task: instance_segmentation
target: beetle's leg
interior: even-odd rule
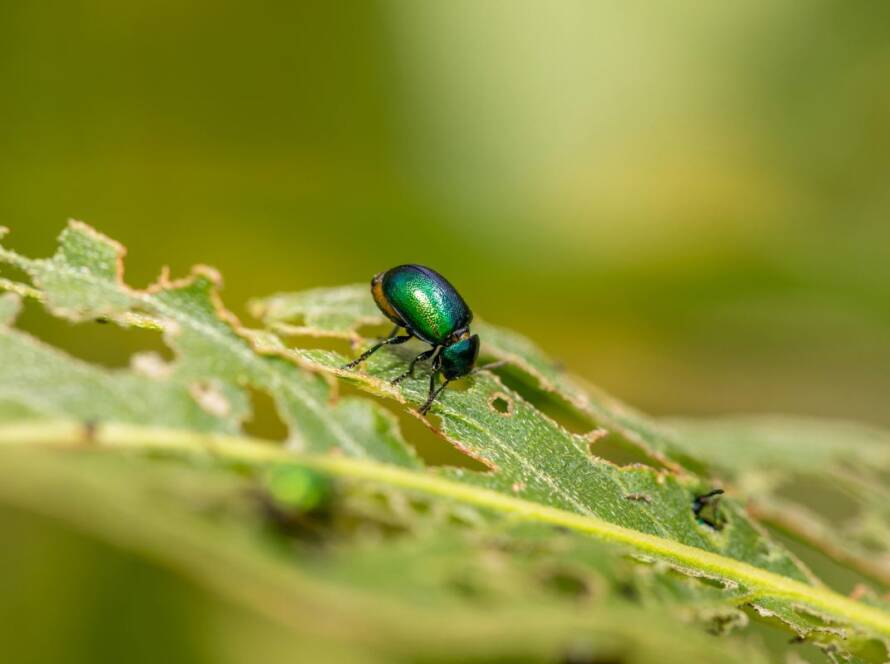
[[[433,364],[433,371],[430,378],[429,393],[428,397],[426,401],[419,410],[420,414],[425,415],[428,411],[432,404],[449,382],[447,378],[442,386],[436,389],[436,380],[438,375],[441,370],[442,360],[442,354],[436,354]]]
[[[437,353],[440,348],[438,346],[421,353],[414,358],[409,365],[407,371],[391,381],[392,385],[396,385],[409,376],[413,378],[414,374],[415,365],[419,362],[425,361]]]
[[[357,358],[342,367],[342,369],[351,369],[353,368],[365,360],[382,347],[386,345],[396,345],[404,343],[412,338],[412,334],[400,336],[395,336],[395,332],[400,328],[396,327],[393,334],[389,337],[377,343],[363,353]]]
[[[450,382],[447,378],[440,387],[436,388],[435,385],[435,378],[438,373],[438,371],[433,374],[431,381],[429,396],[419,411],[424,416],[438,397],[445,389]]]

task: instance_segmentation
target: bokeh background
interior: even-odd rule
[[[345,2],[251,3],[93,0],[49,3],[7,0],[0,5],[0,218],[14,230],[12,242],[24,251],[47,253],[67,217],[81,218],[130,246],[129,278],[146,285],[165,263],[181,274],[194,262],[210,263],[224,271],[227,303],[238,312],[251,295],[358,281],[400,261],[429,263],[453,279],[481,317],[526,332],[574,370],[650,413],[713,413],[757,410],[814,413],[890,423],[890,50],[890,6],[885,3],[767,0],[731,4],[691,2]],[[120,362],[142,341],[121,334],[102,344],[68,339],[64,329],[45,330],[92,358]]]

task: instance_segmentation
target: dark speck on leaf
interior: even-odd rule
[[[641,493],[632,493],[625,495],[625,499],[636,502],[650,503],[653,501],[649,495]]]
[[[720,497],[724,494],[724,490],[720,489],[715,489],[707,493],[696,497],[693,501],[692,506],[692,510],[698,522],[715,530],[722,530],[724,522],[719,510]]]

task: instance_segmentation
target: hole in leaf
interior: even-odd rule
[[[628,601],[634,603],[639,603],[641,600],[641,594],[636,585],[629,581],[622,580],[615,583],[615,591],[619,596]]]
[[[773,653],[788,653],[793,652],[801,663],[826,662],[825,653],[812,643],[796,641],[789,641],[789,628],[776,617],[762,615],[749,604],[739,608],[750,618],[745,632],[751,638],[761,642],[766,650]],[[784,661],[796,661],[790,659]],[[789,643],[793,644],[790,648]]]
[[[694,577],[695,581],[703,585],[721,590],[725,590],[727,586],[726,582],[722,581],[718,579],[706,576],[698,576]],[[688,579],[693,578],[686,575],[682,575]]]
[[[457,511],[452,510],[447,513],[446,519],[448,525],[460,529],[467,528],[471,528],[478,525],[478,521],[467,514]]]
[[[692,510],[697,522],[718,531],[723,529],[725,523],[725,519],[720,510],[720,501],[725,492],[721,489],[714,489],[703,494],[696,496],[692,503]]]
[[[533,379],[521,373],[514,367],[505,365],[491,370],[501,379],[504,384],[544,414],[555,421],[571,433],[588,436],[593,433],[596,423],[585,414],[577,410],[571,403],[554,393],[544,391],[531,382]],[[592,454],[620,466],[639,464],[659,469],[668,469],[661,462],[645,453],[640,447],[626,440],[618,434],[613,434],[607,437],[598,436],[595,448],[591,447]]]
[[[431,511],[431,503],[428,499],[417,497],[409,497],[406,498],[410,508],[415,515],[422,516],[428,515]]]
[[[794,610],[800,616],[804,617],[810,623],[819,627],[826,627],[837,626],[837,623],[828,617],[815,611],[811,610],[806,605],[795,605]]]
[[[455,393],[464,393],[472,387],[472,378],[466,376],[455,379],[448,383],[447,391]],[[422,375],[419,370],[417,375]],[[437,384],[441,385],[441,381]]]
[[[513,415],[514,407],[513,399],[508,395],[501,392],[495,392],[490,398],[488,402],[490,408],[494,411],[505,416],[509,417]]]
[[[362,325],[357,328],[357,333],[361,336],[368,340],[386,337],[392,329],[393,324],[388,321],[375,324],[370,324]]]
[[[664,466],[642,452],[639,447],[630,443],[621,436],[608,432],[603,435],[603,430],[595,430],[586,434],[589,440],[588,449],[590,454],[610,462],[618,466],[641,465],[664,470]]]
[[[531,379],[518,373],[516,369],[508,365],[504,365],[490,370],[497,375],[504,385],[521,396],[522,398],[570,432],[578,434],[585,434],[591,429],[592,423],[586,416],[580,413],[562,398],[552,393],[544,391],[530,382]]]
[[[341,338],[324,336],[293,335],[279,334],[286,347],[293,348],[333,351],[344,355],[350,358],[356,349],[352,349],[349,340]]]
[[[576,600],[590,599],[593,595],[593,585],[584,573],[580,570],[563,566],[544,571],[541,581],[543,586],[548,590],[558,595]]]
[[[249,388],[248,392],[251,406],[251,415],[242,425],[243,430],[248,436],[279,442],[287,440],[289,433],[288,427],[281,418],[273,398],[265,391]]]
[[[488,472],[489,468],[480,462],[462,452],[419,420],[388,400],[367,393],[342,381],[339,385],[341,396],[356,396],[373,401],[396,417],[403,437],[408,444],[413,446],[418,456],[429,466],[452,466],[479,472]],[[427,418],[435,429],[439,429],[439,419],[430,413]]]
[[[72,323],[48,314],[41,304],[27,300],[14,327],[30,334],[68,354],[90,363],[110,368],[127,368],[133,356],[139,353],[152,352],[167,362],[173,361],[173,353],[164,343],[160,332],[138,328],[123,328],[115,324],[102,324],[95,322]]]
[[[33,284],[31,277],[25,271],[18,267],[7,263],[0,263],[0,277],[19,283],[29,285]]]

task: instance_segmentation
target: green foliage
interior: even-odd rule
[[[425,371],[395,387],[389,381],[402,371],[412,349],[385,348],[356,371],[344,371],[345,353],[311,347],[324,336],[363,344],[362,327],[383,322],[364,286],[325,289],[255,301],[251,310],[265,326],[246,328],[220,303],[216,272],[200,266],[182,281],[162,277],[147,290],[135,290],[123,282],[123,248],[79,222],[69,224],[52,259],[31,259],[0,247],[0,259],[29,278],[0,280],[0,385],[0,505],[53,517],[73,528],[167,566],[274,624],[288,643],[342,661],[755,661],[769,657],[758,634],[774,623],[837,661],[886,660],[890,617],[877,598],[859,602],[832,591],[763,527],[762,520],[793,533],[802,506],[781,499],[781,482],[802,473],[843,489],[862,507],[856,519],[833,530],[824,518],[819,527],[845,541],[822,551],[884,585],[887,579],[864,563],[875,546],[887,546],[887,444],[880,434],[826,423],[658,423],[568,376],[522,336],[479,322],[484,357],[506,364],[481,370],[444,393],[426,423],[467,457],[466,468],[430,466],[403,438],[399,419],[379,401],[394,402],[415,417],[429,378]],[[175,356],[138,355],[128,369],[105,369],[71,357],[14,328],[22,297],[40,301],[51,314],[79,324],[110,323],[159,331]],[[253,391],[268,393],[289,433],[283,445],[245,435]],[[719,483],[729,492],[718,505],[722,527],[716,529],[693,514],[693,500]],[[634,452],[649,463],[618,465],[596,454],[605,443]],[[340,395],[347,385],[368,396]],[[469,456],[488,469],[471,470]]]
[[[890,437],[886,432],[853,423],[773,416],[700,421],[673,420],[668,423],[678,434],[677,438],[712,468],[711,472],[731,482],[750,497],[748,508],[758,519],[801,539],[825,554],[853,568],[884,589],[890,586]]]

